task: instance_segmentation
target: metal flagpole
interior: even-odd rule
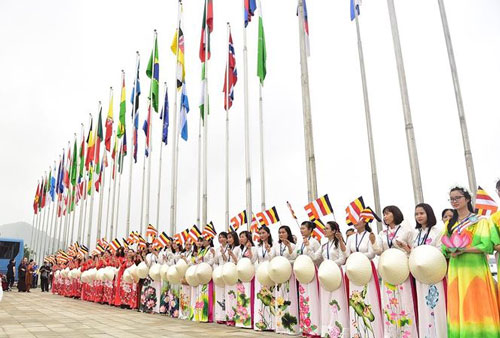
[[[106,230],[103,237],[107,238],[108,233],[110,224],[109,223],[110,210],[111,196],[111,185],[113,173],[113,170],[110,170],[109,177],[108,198],[107,206],[106,221]],[[113,94],[113,89],[114,88],[110,87],[110,91],[109,102],[111,102],[111,98]],[[104,149],[104,153],[108,150]],[[111,136],[112,138],[113,134],[113,132]]]
[[[69,184],[66,190],[67,190],[67,199],[65,199],[65,210],[64,219],[63,240],[63,246],[65,247],[67,246],[67,242],[69,235],[69,228],[67,220],[69,211],[68,210],[68,203],[71,197],[71,191],[70,186]],[[71,167],[70,166],[70,157],[66,163],[66,167],[68,168],[68,176]],[[67,169],[63,168],[63,184],[64,186],[65,174],[66,170]],[[68,141],[68,150],[69,152],[71,148],[70,141]],[[66,156],[66,153],[64,153],[63,156]]]
[[[130,235],[130,218],[131,200],[131,196],[133,176],[133,154],[130,158],[129,184],[128,191],[127,213],[126,226],[126,236]],[[139,65],[140,59],[140,55],[138,51],[136,51],[136,72],[134,82],[134,93],[132,105],[132,122],[134,130],[135,128],[135,118],[137,113],[136,108],[136,102],[135,102],[137,95],[137,70]],[[134,138],[134,133],[132,133],[132,137]],[[141,217],[141,224],[142,222],[142,215]],[[134,154],[135,149],[133,149]],[[136,146],[134,143],[134,147]]]
[[[39,227],[39,232],[37,244],[37,253],[36,258],[37,260],[40,258],[41,254],[43,238],[43,232],[44,226],[46,223],[46,213],[47,215],[46,209],[44,206],[42,209],[42,214],[41,223]],[[46,173],[45,171],[45,175],[46,177]]]
[[[143,169],[142,188],[141,210],[140,225],[140,233],[141,235],[144,234],[144,207],[145,189],[146,169],[146,157],[144,153]]]
[[[49,237],[48,250],[49,254],[53,253],[55,251],[54,250],[55,228],[57,219],[55,215],[56,215],[56,211],[57,207],[55,197],[54,200],[50,202],[53,206],[51,220],[51,226],[49,232]],[[55,162],[54,160],[54,164],[55,166]]]
[[[169,229],[170,233],[170,237],[174,235],[176,227],[177,199],[177,177],[178,145],[178,116],[177,107],[178,87],[174,92],[173,124],[173,133],[172,162],[171,187],[172,185],[171,196],[170,219],[170,227]],[[178,25],[177,32],[176,55],[176,76],[175,83],[177,83],[177,75],[179,68],[178,60],[179,48],[179,38],[181,22],[182,1],[180,0],[178,4],[178,20],[177,18]]]
[[[204,79],[205,83],[204,90],[204,108],[203,131],[203,170],[202,188],[203,190],[202,195],[202,199],[201,232],[207,223],[208,201],[208,139],[208,129],[209,111],[208,82],[208,48],[210,43],[209,38],[210,29],[207,23],[207,17],[205,17],[203,25],[205,26],[204,35],[205,33],[205,57],[204,64],[205,68]],[[205,1],[205,12],[208,17],[208,1]]]
[[[61,197],[58,203],[60,205],[59,224],[59,232],[57,238],[57,249],[61,249],[62,247],[62,236],[63,220],[63,216],[62,211],[63,213],[63,207],[64,193],[61,193]]]
[[[160,224],[160,212],[161,188],[162,166],[162,162],[163,140],[163,127],[162,130],[162,134],[160,138],[159,157],[159,166],[158,185],[157,204],[156,225],[159,230]],[[165,95],[167,95],[168,89],[166,81],[165,84]],[[166,108],[164,104],[163,109],[164,114]],[[165,122],[163,119],[163,123],[166,123]],[[165,119],[165,116],[162,118]]]
[[[91,240],[92,224],[93,209],[94,201],[94,182],[91,182],[92,186],[91,187],[91,198],[89,212],[88,220],[87,239],[87,244],[90,249],[91,244]]]
[[[67,189],[68,193],[68,197],[66,201],[66,212],[65,216],[64,237],[64,244],[66,247],[70,245],[69,240],[69,235],[70,231],[69,226],[70,228],[70,222],[69,207],[71,199],[71,187],[70,187]]]
[[[112,207],[111,216],[110,231],[109,236],[110,234],[109,241],[113,240],[113,236],[115,232],[114,215],[115,207],[116,191],[117,171],[118,162],[117,164],[118,156],[118,155],[119,154],[115,153],[115,157],[113,161],[113,171],[112,169],[113,175],[113,194]],[[117,139],[115,135],[115,148],[116,146]]]
[[[404,117],[407,142],[412,177],[412,181],[414,193],[414,199],[416,204],[424,202],[421,180],[418,157],[414,132],[414,128],[412,122],[408,93],[404,66],[399,36],[397,20],[394,5],[394,0],[387,0],[390,20],[397,66]]]
[[[82,227],[83,211],[83,207],[84,201],[83,203],[82,199],[86,195],[82,194],[84,195],[80,196],[79,203],[79,221],[77,235],[77,239],[78,243],[82,244]],[[81,123],[82,141],[84,137],[84,127],[83,123]],[[77,189],[80,190],[80,183],[77,183]],[[83,159],[81,157],[80,160],[81,162],[85,160],[85,156]],[[80,165],[85,165],[81,163],[80,163]],[[84,147],[84,142],[82,146],[83,147]],[[81,151],[83,151],[82,147]]]
[[[83,192],[84,200],[83,220],[81,232],[81,240],[83,244],[85,233],[86,224],[87,214],[87,207],[88,195],[88,191],[87,189],[88,183],[86,179],[84,179],[84,194]],[[87,245],[90,245],[88,242]]]
[[[262,89],[263,85],[259,80],[259,119],[260,153],[260,165],[261,187],[261,209],[262,211],[266,210],[265,195],[265,181],[264,158],[264,135],[263,112],[263,104]],[[260,16],[263,18],[261,1],[259,0],[259,6]]]
[[[40,240],[41,228],[43,220],[44,212],[43,208],[42,207],[39,213],[41,215],[39,216],[37,228],[36,239],[34,250],[34,255],[37,260],[39,256],[39,244]]]
[[[201,225],[201,218],[200,220],[201,214],[201,182],[202,170],[201,166],[202,158],[202,118],[200,113],[199,119],[198,140],[198,161],[197,184],[197,208],[196,223],[199,228]]]
[[[250,156],[250,141],[249,118],[248,84],[248,67],[247,44],[247,36],[246,27],[243,27],[243,47],[244,69],[244,106],[245,150],[245,162],[246,184],[246,201],[247,223],[247,230],[249,230],[251,222],[253,217],[252,208],[252,192]],[[243,7],[243,13],[245,12],[244,0],[242,1]],[[244,25],[244,19],[243,22]]]
[[[471,149],[469,141],[468,131],[462,98],[457,69],[450,32],[449,30],[447,18],[443,0],[438,0],[444,35],[447,48],[448,55],[452,77],[456,100],[463,142],[466,165],[470,191],[474,199],[477,190],[477,186],[473,161]]]
[[[313,138],[312,123],[310,99],[308,68],[305,40],[304,19],[304,15],[303,0],[298,0],[299,33],[300,53],[301,73],[302,99],[304,126],[306,164],[308,195],[308,202],[317,199],[317,189],[316,170]]]
[[[70,241],[71,243],[74,239],[75,217],[76,211],[75,196],[76,192],[75,191],[76,187],[74,186],[73,185],[72,195],[71,193],[70,200],[70,205],[74,206],[73,207],[72,214],[72,221],[71,232],[70,237],[71,235]],[[75,139],[75,146],[76,144],[76,133],[74,133]],[[72,185],[71,178],[70,180],[70,186]],[[75,165],[77,166],[78,163],[78,159]],[[73,159],[75,156],[75,154],[73,154]],[[78,157],[76,153],[77,159],[79,158]],[[70,176],[72,173],[73,172],[70,172]]]
[[[32,230],[30,240],[30,248],[33,250],[34,245],[35,241],[34,237],[35,235],[35,222],[37,222],[38,218],[37,219],[38,212],[34,212],[33,214],[32,225]],[[40,181],[38,181],[37,185],[39,190],[40,185]],[[38,205],[36,207],[37,211],[38,209]],[[38,200],[37,203],[38,204]]]
[[[373,135],[370,110],[366,76],[365,70],[364,57],[361,38],[358,14],[358,10],[354,9],[358,49],[359,58],[363,93],[365,113],[366,125],[369,149],[373,192],[375,204],[375,210],[377,215],[381,215],[381,211],[379,189],[378,179],[374,147]],[[379,232],[382,230],[382,225],[380,221],[377,221],[377,228]]]
[[[41,257],[42,261],[45,256],[47,249],[47,243],[50,239],[50,234],[49,236],[50,230],[50,220],[52,208],[52,204],[50,202],[49,207],[49,209],[47,213],[47,218],[46,223],[44,227],[44,241],[43,239],[41,250],[41,254],[40,259]],[[49,198],[50,200],[50,196],[49,194]]]
[[[118,185],[118,190],[116,208],[116,213],[115,232],[113,238],[117,238],[117,231],[119,224],[119,219],[120,213],[119,215],[121,185],[121,180],[123,169],[123,163],[124,159],[123,150],[123,143],[124,141],[122,139],[120,150],[119,163],[121,170],[119,170]],[[127,237],[128,233],[124,235]]]
[[[96,243],[101,237],[102,220],[103,202],[104,198],[105,176],[105,172],[102,176],[102,178],[101,187],[99,192],[99,196],[98,215],[97,224]],[[101,166],[105,164],[101,163]],[[103,150],[106,151],[106,149]],[[101,169],[102,171],[102,166]]]
[[[228,51],[226,69],[226,90],[225,94],[226,98],[225,102],[226,104],[226,113],[225,144],[225,205],[225,230],[229,232],[229,113],[228,115],[229,109],[229,60],[229,40],[231,28],[229,22],[227,22],[227,31]]]

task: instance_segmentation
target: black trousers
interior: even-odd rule
[[[14,284],[14,276],[7,276],[7,283],[9,288],[12,288]]]
[[[44,291],[48,292],[49,290],[49,279],[47,278],[41,277],[41,286],[42,292]]]
[[[31,287],[33,288],[37,288],[38,280],[38,275],[34,275],[32,279],[32,283]]]

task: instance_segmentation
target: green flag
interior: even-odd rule
[[[77,153],[77,147],[76,138],[74,142],[73,156],[71,170],[71,183],[74,187],[76,185],[77,173],[77,158],[78,160]]]
[[[257,74],[260,79],[261,85],[263,85],[265,77],[267,72],[266,67],[266,60],[267,56],[266,51],[265,37],[264,32],[263,21],[262,16],[259,16],[259,20],[258,41],[258,51],[257,70]]]
[[[98,123],[96,133],[95,155],[96,167],[96,172],[100,174],[100,169],[101,165],[100,160],[100,146],[102,142],[103,138],[103,134],[102,115],[102,107],[99,112]]]
[[[125,131],[126,103],[126,97],[125,80],[125,76],[123,72],[122,86],[121,93],[120,106],[119,121],[117,133],[118,138],[120,138],[124,135]]]
[[[80,158],[79,177],[80,182],[83,178],[85,161],[84,156],[85,138],[83,137],[80,149]]]
[[[203,121],[204,121],[205,115],[205,110],[209,115],[209,103],[208,92],[206,98],[205,95],[206,80],[205,73],[205,63],[202,63],[202,73],[201,80],[202,78],[201,93],[201,98],[199,107],[200,109],[200,113]]]
[[[152,105],[155,111],[158,112],[159,92],[159,67],[158,48],[156,34],[155,32],[155,45],[153,50],[146,70],[146,74],[151,80],[151,85],[150,89],[151,93],[151,99]]]

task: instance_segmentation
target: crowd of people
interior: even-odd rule
[[[432,207],[424,202],[415,207],[413,226],[401,226],[404,217],[398,206],[390,205],[383,209],[384,229],[376,235],[369,224],[374,218],[360,216],[344,237],[336,221],[326,222],[323,244],[312,236],[316,224],[310,221],[301,222],[300,231],[303,239],[297,243],[289,226],[280,225],[277,239],[273,238],[267,225],[259,229],[260,240],[254,243],[251,232],[220,232],[217,236],[219,246],[215,249],[212,236],[203,236],[192,242],[188,241],[183,245],[174,240],[161,249],[148,244],[135,250],[123,247],[114,252],[107,250],[100,254],[89,257],[75,257],[67,262],[53,265],[52,292],[59,295],[151,313],[159,313],[173,318],[203,322],[212,322],[244,328],[311,337],[403,337],[467,337],[500,338],[500,324],[498,290],[488,264],[488,255],[500,251],[500,211],[485,218],[474,213],[469,192],[459,187],[450,190],[451,209],[443,210],[441,215],[444,226],[439,226]],[[426,284],[410,275],[400,284],[392,284],[382,278],[373,261],[387,251],[396,249],[408,256],[421,245],[437,248],[446,259],[447,275],[436,283]],[[347,276],[348,262],[362,255],[370,261],[370,278],[363,284]],[[267,264],[268,268],[280,260],[294,267],[283,281],[269,283],[259,267]],[[327,261],[333,262],[342,275],[337,288],[329,288],[319,281],[318,268]],[[205,284],[191,282],[192,274],[181,267],[201,266],[204,262],[214,270]],[[312,279],[307,283],[302,282],[302,265],[309,260],[314,264]],[[113,271],[111,276],[88,280],[82,273],[93,271]],[[238,279],[231,283],[231,267],[233,262],[238,268]],[[148,268],[150,273],[140,276],[139,269]],[[71,271],[79,270],[80,274],[63,273],[64,269]],[[172,282],[179,273],[180,283]],[[496,189],[500,197],[500,180]],[[254,271],[248,279],[246,271]],[[165,272],[158,275],[159,266]],[[222,283],[217,271],[222,271]]]
[[[17,288],[19,292],[30,292],[30,288],[36,288],[38,284],[39,268],[36,262],[32,259],[28,260],[25,256],[17,268],[16,267],[16,263],[14,258],[10,260],[7,266],[7,272],[5,276],[5,291],[12,291],[14,287],[14,283],[17,275]]]

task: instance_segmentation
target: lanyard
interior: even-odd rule
[[[356,252],[359,252],[360,245],[361,245],[366,234],[366,231],[364,231],[362,237],[361,235],[361,239],[359,243],[358,242],[358,233],[356,233],[356,240],[355,244],[356,248]]]
[[[264,246],[264,243],[262,246],[262,254],[263,258],[265,258],[267,251]]]
[[[330,241],[324,245],[328,246],[327,247],[327,258],[329,261],[330,257],[330,251],[331,247],[335,242],[333,241],[332,240],[330,245]]]
[[[283,246],[281,242],[280,244],[280,256],[283,256],[284,252],[285,252],[286,246]]]
[[[393,241],[396,236],[398,232],[401,227],[402,226],[398,226],[398,227],[394,233],[394,234],[390,240],[389,239],[389,229],[387,229],[386,237],[387,239],[389,249],[390,247],[391,249],[393,245]]]
[[[305,245],[306,244],[302,243],[301,250],[301,254],[303,254],[304,249]],[[309,236],[308,239],[309,240],[312,238]]]
[[[241,250],[241,258],[244,258],[245,257],[245,253],[246,253],[248,249],[245,245],[244,247],[244,250]]]
[[[427,231],[422,240],[422,241],[420,240],[422,231],[422,229],[419,230],[419,234],[417,240],[417,246],[419,246],[425,244],[429,234],[431,228],[429,226],[427,230]]]

